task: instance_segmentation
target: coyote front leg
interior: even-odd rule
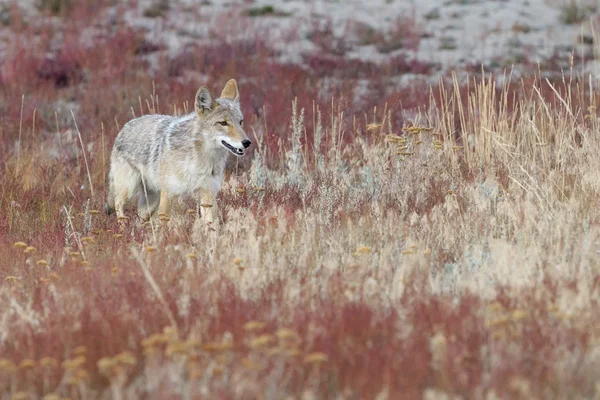
[[[160,195],[159,210],[159,217],[163,216],[168,217],[170,217],[172,196],[166,191],[162,190]]]
[[[210,223],[217,224],[219,223],[219,213],[217,204],[216,199],[216,193],[212,193],[211,191],[204,189],[200,189],[200,196],[201,212],[202,218],[206,221]]]

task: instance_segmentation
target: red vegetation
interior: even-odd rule
[[[370,171],[361,148],[381,144],[387,125],[375,132],[364,127],[374,119],[390,118],[393,134],[400,134],[410,113],[451,104],[467,107],[475,89],[467,85],[457,87],[454,97],[425,81],[433,66],[398,55],[381,62],[350,60],[344,57],[350,45],[333,37],[330,26],[315,27],[313,41],[328,52],[305,54],[301,65],[283,63],[258,30],[244,39],[216,38],[216,44],[194,43],[174,55],[163,52],[166,44],[148,39],[143,31],[129,27],[119,15],[111,25],[103,11],[113,2],[79,2],[69,10],[70,24],[44,13],[25,24],[15,10],[14,41],[0,60],[0,287],[0,398],[24,391],[39,397],[54,391],[73,398],[98,397],[130,386],[129,397],[179,398],[182,390],[189,390],[193,398],[299,398],[312,393],[316,398],[421,398],[427,389],[474,398],[566,398],[598,396],[594,360],[600,315],[590,309],[575,316],[557,305],[589,278],[589,297],[597,294],[600,278],[593,262],[588,276],[567,281],[551,274],[511,286],[489,281],[490,290],[441,290],[431,282],[460,260],[469,246],[501,240],[512,245],[526,235],[510,225],[505,236],[492,232],[490,218],[467,199],[467,191],[476,192],[484,174],[497,182],[503,201],[515,203],[533,194],[507,194],[517,168],[495,158],[490,164],[469,164],[461,152],[454,175],[446,173],[452,168],[435,153],[400,170],[391,158],[380,160],[385,172]],[[230,76],[238,78],[248,133],[257,133],[270,157],[264,163],[273,170],[284,171],[289,143],[292,99],[307,112],[301,140],[313,181],[311,185],[269,182],[259,189],[243,181],[219,195],[227,228],[224,241],[197,227],[195,215],[186,214],[169,225],[144,226],[133,221],[125,228],[102,214],[108,153],[120,126],[135,113],[183,111],[198,86],[205,84],[215,93]],[[560,108],[561,99],[547,83],[525,78],[507,86],[507,108],[518,114],[517,99],[539,96]],[[345,135],[336,142],[327,128],[317,153],[332,165],[331,148],[340,147],[339,170],[318,171],[313,156],[316,126],[312,111],[319,108],[326,127],[335,118]],[[359,193],[341,190],[327,198],[323,190],[343,186],[338,177],[350,180],[362,173],[407,186],[375,196],[375,188]],[[460,213],[433,222],[440,231],[452,225],[457,231],[479,217],[482,226],[459,232],[453,248],[417,221],[441,214],[453,194]],[[403,37],[405,47],[417,45],[416,29],[402,30],[407,21],[399,20],[397,29],[378,39],[385,46]],[[457,107],[449,107],[448,139],[464,144],[469,131],[461,124]],[[124,353],[119,385],[97,362]],[[351,256],[350,244],[384,241],[394,247],[386,253],[367,247]],[[70,109],[75,114],[90,166],[93,197]],[[568,98],[574,109],[584,110],[596,102],[596,93]],[[562,178],[562,195],[582,183],[573,171]],[[515,207],[515,225],[525,231],[529,209]],[[398,79],[405,74],[423,75],[399,91]],[[554,82],[561,97],[576,86],[575,82]],[[390,217],[399,223],[398,232],[381,232]],[[597,111],[574,116],[585,127]],[[405,248],[412,235],[420,238],[418,251]],[[540,272],[555,268],[540,254]],[[84,357],[76,367],[59,363]],[[250,156],[239,164],[243,172],[250,167]],[[269,260],[263,258],[268,246],[276,248]],[[306,246],[298,262],[297,241]],[[594,214],[579,225],[598,223]],[[251,249],[256,259],[243,259]],[[249,329],[248,321],[263,323]],[[149,273],[160,291],[151,286]]]

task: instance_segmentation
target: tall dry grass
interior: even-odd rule
[[[600,278],[598,259],[599,213],[596,206],[600,192],[597,96],[593,77],[576,77],[557,82],[536,78],[531,84],[487,77],[461,85],[457,79],[432,90],[429,103],[405,116],[404,127],[392,121],[394,104],[351,119],[333,101],[325,121],[320,108],[300,109],[295,101],[289,107],[290,129],[278,155],[261,135],[250,168],[233,170],[220,195],[225,224],[216,232],[202,223],[195,200],[186,198],[176,206],[172,220],[145,225],[133,219],[123,227],[97,211],[106,188],[98,183],[93,197],[85,183],[104,174],[107,152],[93,153],[88,177],[84,162],[78,174],[65,171],[39,147],[9,156],[2,179],[3,230],[0,296],[0,391],[5,398],[207,398],[487,398],[597,398],[600,317],[597,303]],[[27,170],[51,169],[64,176],[61,189],[36,179]],[[43,186],[46,198],[29,198],[27,192]]]
[[[599,154],[597,77],[569,71],[559,78],[492,76],[444,79],[430,88],[418,80],[397,91],[394,79],[403,72],[428,73],[430,66],[398,57],[380,65],[315,53],[304,57],[304,67],[276,62],[263,33],[246,20],[230,38],[209,25],[214,45],[198,43],[166,58],[160,46],[122,20],[128,5],[118,4],[114,14],[104,12],[111,2],[65,3],[73,24],[61,24],[57,16],[28,19],[13,9],[15,41],[0,64],[0,398],[188,398],[408,398],[562,399],[599,398],[598,234]],[[219,200],[226,222],[215,232],[198,219],[200,205],[192,198],[179,201],[169,222],[157,219],[145,225],[133,218],[124,225],[102,214],[108,155],[118,128],[133,115],[149,112],[181,112],[190,93],[201,83],[215,88],[232,75],[239,78],[247,129],[257,144],[252,156],[231,163]],[[110,30],[93,32],[93,48],[82,31],[111,24]],[[204,71],[201,79],[188,71]]]

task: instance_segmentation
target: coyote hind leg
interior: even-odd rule
[[[105,214],[109,215],[113,214],[115,210],[115,197],[113,184],[112,179],[110,177],[108,182],[109,188],[107,198],[104,208]]]
[[[109,198],[107,202],[107,208],[112,208],[113,205],[115,210],[116,208],[117,217],[120,218],[124,217],[124,207],[128,200],[136,193],[140,183],[140,175],[138,170],[134,168],[126,161],[118,156],[114,156],[111,161],[111,167],[109,175]]]

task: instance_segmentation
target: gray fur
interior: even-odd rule
[[[147,115],[131,120],[122,128],[115,141],[111,155],[109,177],[109,192],[105,210],[110,214],[115,208],[119,217],[123,217],[123,207],[125,202],[133,198],[138,198],[138,212],[143,219],[149,218],[160,205],[161,213],[168,214],[171,197],[190,194],[200,189],[201,201],[215,210],[206,211],[211,215],[210,220],[214,220],[216,212],[216,196],[221,186],[228,154],[231,152],[238,156],[244,155],[248,138],[242,128],[243,116],[240,109],[239,95],[235,81],[230,80],[221,94],[229,97],[214,100],[206,88],[199,88],[195,98],[195,112],[179,117],[164,115]]]

